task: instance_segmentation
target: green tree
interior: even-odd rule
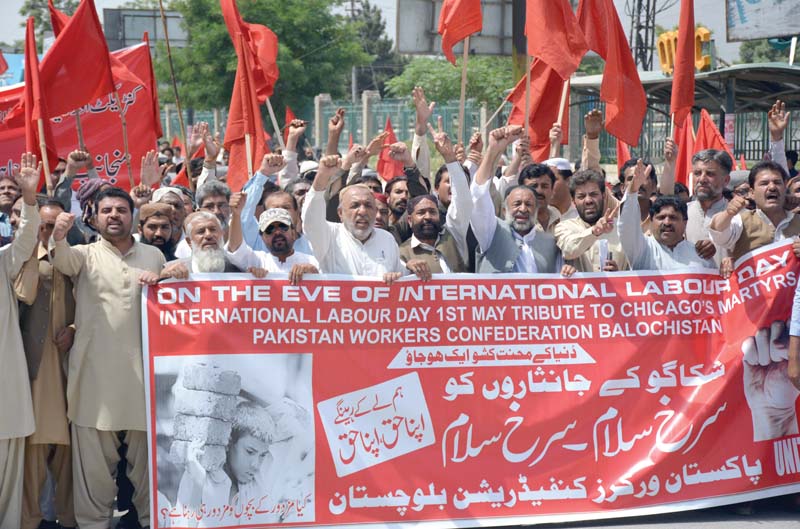
[[[345,94],[352,65],[366,64],[369,58],[359,44],[356,26],[344,17],[333,14],[331,10],[336,0],[251,0],[238,2],[241,17],[247,22],[267,25],[279,38],[278,65],[281,73],[271,100],[279,115],[285,104],[300,108],[307,104],[317,93],[328,92],[335,98]],[[172,50],[181,100],[184,107],[204,108],[227,107],[230,101],[237,63],[235,52],[223,18],[218,0],[173,0],[168,7],[181,13],[188,36],[188,47]],[[162,83],[170,78],[166,54],[163,47],[158,47],[156,62],[156,74]],[[161,90],[160,95],[166,103],[174,99],[171,90]]]
[[[385,84],[387,80],[399,74],[408,61],[393,50],[393,43],[386,34],[386,25],[379,9],[367,0],[360,0],[358,8],[354,2],[352,7],[357,11],[353,14],[353,21],[357,24],[361,46],[373,58],[370,63],[357,69],[357,85],[358,91],[369,90],[378,90],[383,97],[385,93]]]
[[[788,51],[779,50],[772,47],[765,38],[760,40],[754,40],[743,42],[740,49],[739,63],[755,63],[778,62],[784,62],[788,61]]]
[[[28,17],[33,16],[35,21],[35,28],[37,37],[37,41],[40,45],[46,32],[52,32],[48,4],[46,0],[25,0],[23,4],[19,10],[19,14],[25,19],[20,25],[24,27]],[[79,4],[79,0],[54,0],[54,4],[57,9],[69,15],[73,13]]]
[[[408,97],[416,85],[424,87],[427,99],[435,101],[459,100],[460,95],[461,73],[460,58],[455,67],[443,58],[415,58],[406,66],[401,74],[389,80],[386,84],[388,94],[394,97]],[[505,91],[513,88],[512,60],[507,57],[481,56],[470,56],[468,66],[466,96],[488,104],[492,108],[501,102]]]

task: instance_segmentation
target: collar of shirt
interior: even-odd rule
[[[531,229],[529,233],[524,236],[520,235],[512,226],[512,232],[515,238],[516,239],[523,242],[525,244],[530,246],[532,243],[536,235],[536,229]]]
[[[109,241],[102,237],[101,236],[98,240],[99,243],[122,258],[126,257],[133,254],[135,252],[138,245],[141,244],[134,240],[132,245],[128,251],[124,254],[123,254]]]
[[[779,222],[777,226],[774,226],[777,233],[785,227],[791,222],[794,216],[794,213],[790,211],[785,211],[786,215],[784,219]],[[757,208],[756,213],[763,221],[769,225],[773,225],[772,222],[769,218],[761,209]]]
[[[439,253],[435,246],[439,244],[441,237],[437,235],[437,238],[433,246],[427,244],[423,242],[416,238],[416,236],[412,234],[411,241],[411,248],[415,248],[419,246],[426,250]]]

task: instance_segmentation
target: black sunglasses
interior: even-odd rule
[[[287,225],[274,223],[270,225],[263,231],[267,235],[272,235],[276,230],[277,229],[281,230],[283,232],[287,232],[290,228],[290,226],[285,226]]]

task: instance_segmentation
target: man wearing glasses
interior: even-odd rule
[[[241,269],[259,268],[274,273],[287,273],[293,283],[299,281],[304,273],[319,273],[318,263],[315,256],[295,251],[294,244],[298,234],[290,213],[285,208],[273,208],[265,210],[259,218],[259,230],[268,252],[252,249],[243,241],[241,225],[241,210],[246,200],[246,195],[239,193],[232,195],[230,205],[233,212],[226,249],[227,256],[230,262]]]

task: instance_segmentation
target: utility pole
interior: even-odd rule
[[[636,64],[639,70],[649,71],[653,69],[653,58],[655,46],[655,34],[656,0],[628,0],[626,7],[631,19],[630,41],[629,43]]]
[[[355,104],[358,102],[358,93],[357,66],[353,65],[351,69],[351,95],[352,103]],[[356,0],[350,0],[350,6],[349,8],[351,19],[355,20],[357,13]]]

